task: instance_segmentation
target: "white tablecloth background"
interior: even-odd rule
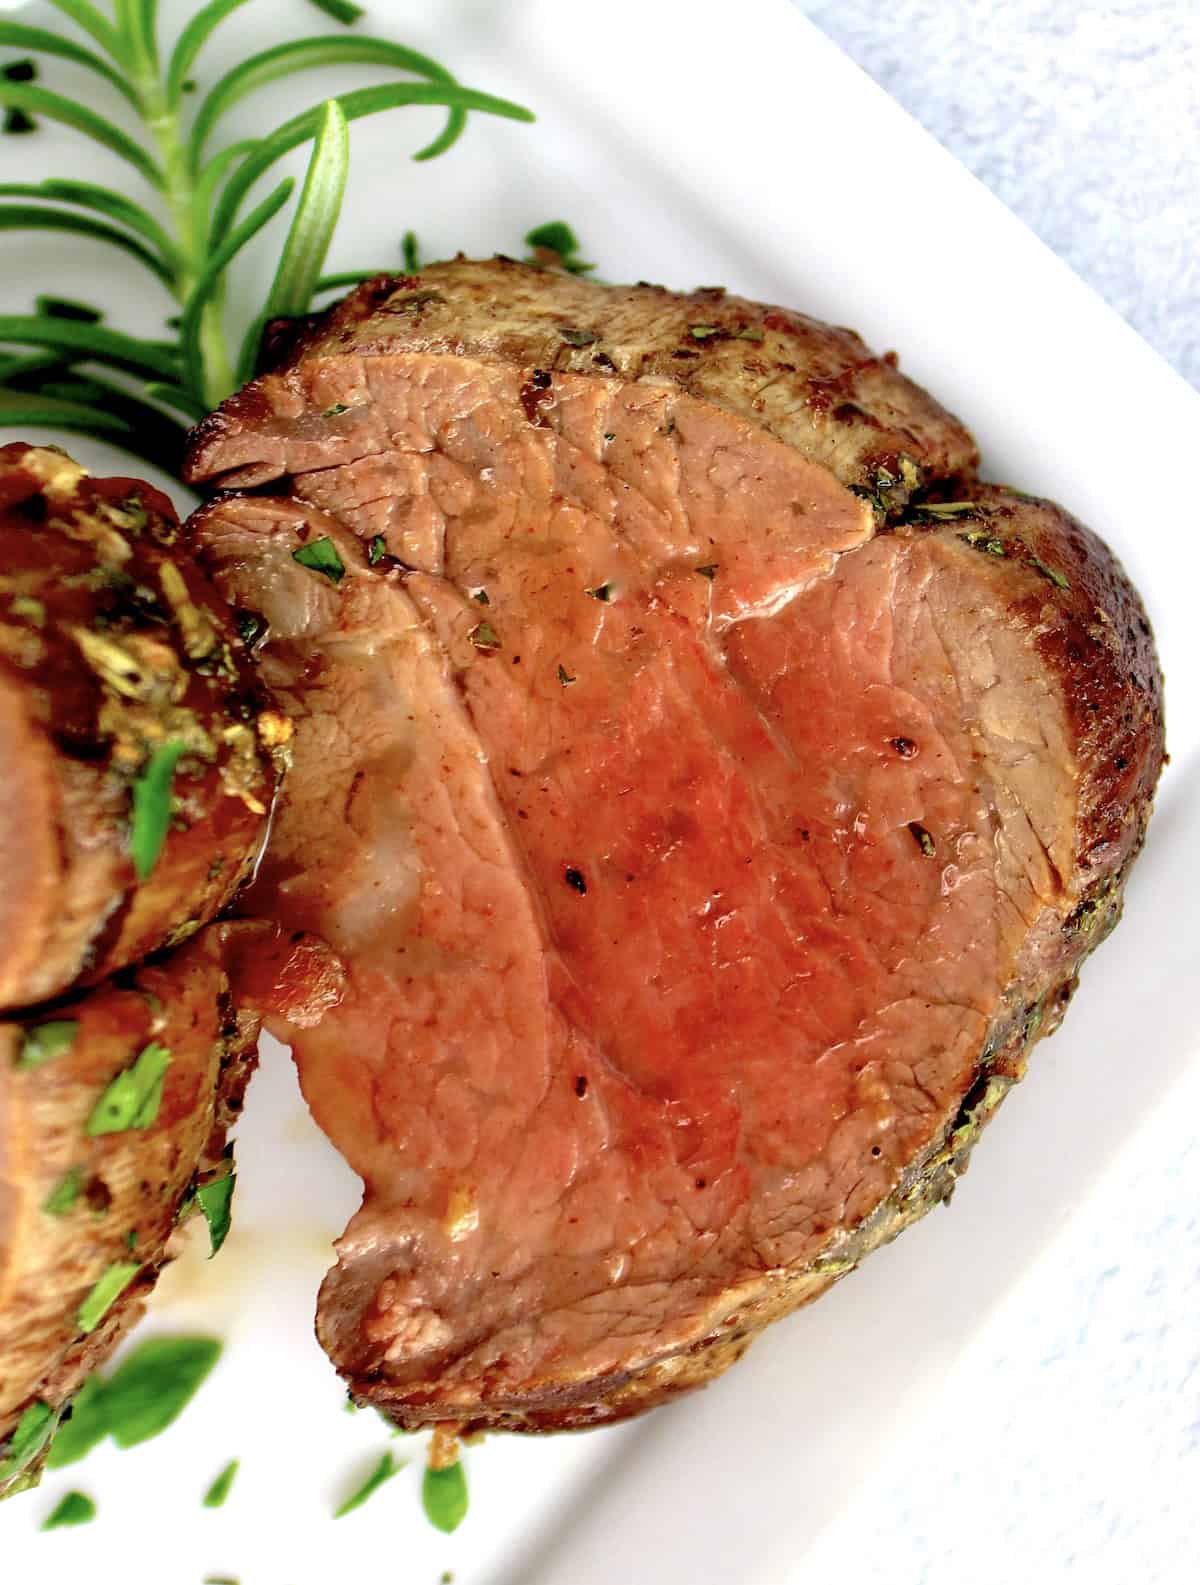
[[[948,1364],[944,1391],[906,1431],[898,1450],[826,1529],[817,1548],[793,1574],[794,1585],[1015,1585],[1196,1585],[1200,1565],[1200,1068],[1138,1135],[1090,1201],[992,1318],[964,1358]],[[804,11],[1058,253],[1190,381],[1200,385],[1200,7],[1195,0],[1081,0],[999,0],[990,4],[951,0],[795,0]],[[954,215],[930,216],[931,234],[954,246]],[[1196,996],[1196,982],[1179,986],[1180,996]],[[1103,953],[1083,978],[1102,971]]]

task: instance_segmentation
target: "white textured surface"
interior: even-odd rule
[[[827,1529],[792,1577],[793,1585],[836,1580],[842,1585],[892,1578],[907,1585],[1059,1585],[1191,1585],[1200,1575],[1197,1509],[1200,1437],[1200,1224],[1198,1211],[1200,1070],[1194,1070],[1120,1158],[1097,1192],[949,1370],[941,1393],[909,1427],[906,1437],[858,1492],[853,1508]]]
[[[1122,1154],[1095,1194],[992,1317],[964,1355],[949,1364],[943,1387],[790,1577],[792,1585],[897,1580],[906,1585],[1058,1585],[1059,1580],[1101,1585],[1190,1585],[1200,1578],[1200,1196],[1200,1073],[1193,1072]],[[1005,0],[1003,7],[943,0],[795,0],[800,7],[1086,280],[1192,383],[1200,383],[1200,7],[1191,0],[1134,0],[1067,6],[1055,0]],[[929,223],[954,246],[954,216],[942,214]]]
[[[966,0],[795,0],[796,4],[1061,256],[1193,384],[1200,384],[1200,4],[1195,0],[1004,0],[999,5]],[[930,214],[931,233],[960,246],[953,215]],[[888,204],[880,198],[873,203],[884,221]]]

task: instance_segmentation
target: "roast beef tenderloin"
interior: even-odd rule
[[[403,1423],[542,1430],[616,1420],[702,1382],[736,1359],[762,1324],[810,1299],[949,1191],[982,1124],[1064,1009],[1082,960],[1116,918],[1163,756],[1160,678],[1142,606],[1106,546],[1058,507],[977,480],[975,446],[961,425],[849,333],[723,295],[605,287],[530,265],[458,261],[366,287],[297,339],[288,362],[232,399],[196,432],[192,477],[258,492],[221,495],[192,522],[196,549],[226,596],[266,618],[261,666],[297,721],[295,759],[265,863],[244,909],[327,939],[349,964],[344,1000],[312,1029],[283,1022],[313,1114],[364,1181],[364,1198],[319,1297],[318,1334],[355,1394]]]

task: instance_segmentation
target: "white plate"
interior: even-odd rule
[[[470,83],[528,102],[541,116],[534,128],[477,118],[451,156],[425,168],[400,162],[436,114],[411,110],[355,125],[351,194],[332,266],[394,261],[399,234],[414,225],[428,253],[516,251],[531,224],[566,217],[609,279],[648,277],[682,287],[713,282],[857,327],[976,428],[992,476],[1061,498],[1117,548],[1151,607],[1168,676],[1172,756],[1150,842],[1130,890],[1126,923],[1086,974],[1077,1006],[983,1145],[949,1215],[931,1217],[813,1308],[775,1327],[734,1371],[703,1394],[625,1429],[536,1442],[497,1439],[468,1453],[472,1512],[452,1539],[430,1530],[419,1509],[420,1439],[390,1443],[374,1416],[342,1414],[340,1388],[310,1334],[313,1299],[333,1237],[357,1201],[357,1183],[309,1123],[284,1054],[268,1049],[240,1132],[238,1212],[228,1250],[211,1266],[195,1250],[166,1277],[149,1328],[217,1330],[228,1342],[219,1370],[171,1433],[130,1453],[104,1448],[0,1512],[2,1577],[131,1585],[196,1585],[209,1572],[260,1585],[402,1580],[431,1585],[449,1568],[459,1585],[599,1585],[628,1580],[687,1585],[798,1579],[815,1535],[846,1506],[1001,1298],[1099,1182],[1118,1150],[1196,1058],[1200,1017],[1186,993],[1200,879],[1200,807],[1186,792],[1200,759],[1194,603],[1200,560],[1189,468],[1200,426],[1197,397],[1101,302],[783,0],[568,6],[560,0],[390,0],[367,23],[435,53]],[[152,330],[159,308],[101,250],[4,237],[5,308],[19,306],[22,282],[110,302],[118,321]],[[122,171],[56,128],[0,146],[0,180],[30,180],[53,171],[122,180]],[[206,55],[201,75],[320,17],[295,0],[257,0]],[[360,1512],[334,1524],[330,1507],[387,1446],[413,1452],[413,1465]],[[69,1487],[93,1493],[102,1515],[87,1529],[39,1537],[36,1525]],[[207,1513],[198,1501],[213,1474],[235,1454],[243,1471],[225,1510]],[[320,95],[314,86],[271,89],[259,103],[283,115]],[[261,291],[268,255],[260,252],[240,275],[244,294]],[[93,465],[127,468],[117,453],[69,441]],[[268,111],[242,109],[240,126],[253,131]],[[76,85],[69,68],[46,79]]]

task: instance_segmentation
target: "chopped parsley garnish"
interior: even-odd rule
[[[932,857],[935,853],[935,845],[934,838],[926,828],[917,822],[908,822],[908,829],[925,857]]]
[[[90,1522],[96,1517],[97,1508],[93,1499],[77,1491],[72,1491],[65,1494],[41,1526],[41,1531],[48,1531],[59,1528],[82,1525]]]
[[[321,417],[325,419],[333,418],[341,415],[349,410],[348,405],[340,402],[332,405],[322,412]]]
[[[713,564],[700,565],[694,569],[697,573],[711,581],[715,579],[719,564]]]
[[[954,502],[934,502],[918,503],[914,510],[941,519],[950,519],[954,517],[976,514],[981,510],[978,503],[970,501],[956,501]]]
[[[501,641],[490,622],[484,620],[473,627],[468,635],[469,640],[476,649],[486,652],[498,651],[502,646]]]
[[[203,1497],[203,1506],[212,1509],[222,1508],[229,1495],[240,1467],[240,1461],[235,1459],[230,1461],[214,1480]]]
[[[334,1513],[335,1519],[343,1517],[361,1506],[381,1487],[407,1465],[407,1460],[396,1460],[389,1450],[384,1453],[371,1473],[359,1487],[341,1503]]]
[[[583,274],[595,268],[594,264],[579,259],[579,242],[570,226],[562,221],[552,221],[534,228],[527,233],[524,240],[528,246],[536,250],[544,250],[557,255],[559,266],[574,274]]]
[[[331,539],[325,536],[300,547],[292,553],[293,559],[299,564],[309,569],[320,573],[329,578],[336,586],[344,576],[345,568]]]
[[[104,1381],[97,1374],[88,1377],[72,1401],[52,1443],[47,1459],[47,1468],[54,1469],[64,1467],[81,1459],[108,1435],[108,1423],[103,1407]]]
[[[438,1471],[429,1467],[425,1470],[422,1487],[422,1500],[425,1513],[430,1523],[444,1533],[451,1533],[459,1527],[468,1510],[469,1500],[466,1476],[460,1461]]]
[[[605,583],[585,590],[586,595],[603,603],[610,603],[613,597],[613,587],[611,583]]]
[[[57,1019],[38,1024],[26,1029],[16,1064],[17,1068],[24,1071],[32,1070],[66,1053],[72,1045],[78,1030],[78,1019]]]
[[[82,1185],[82,1169],[76,1166],[71,1168],[49,1194],[43,1203],[43,1209],[48,1215],[59,1216],[66,1214],[76,1204]]]
[[[416,274],[421,270],[421,265],[418,241],[415,232],[410,229],[403,234],[401,245],[402,257],[405,274]]]
[[[210,1240],[210,1259],[217,1254],[228,1236],[231,1224],[231,1208],[237,1174],[231,1170],[222,1176],[198,1187],[195,1193],[195,1200],[207,1222]]]
[[[557,667],[557,677],[561,686],[566,687],[572,685],[577,681],[577,677],[568,673],[563,665],[560,662]]]
[[[562,327],[559,332],[561,340],[568,345],[577,348],[583,348],[595,344],[599,338],[598,333],[584,329],[572,327]]]
[[[54,1412],[49,1405],[39,1400],[25,1409],[9,1441],[4,1457],[0,1462],[0,1485],[20,1472],[38,1455],[49,1439],[53,1428]]]
[[[250,649],[266,633],[268,626],[266,619],[259,613],[249,610],[239,609],[234,611],[234,619],[237,630],[245,645]]]
[[[145,880],[152,871],[158,859],[167,835],[173,805],[172,790],[173,778],[178,761],[184,753],[186,744],[172,739],[155,749],[142,772],[132,785],[131,821],[129,842],[131,856],[139,879]]]
[[[1005,557],[1008,553],[1002,539],[992,535],[984,530],[972,530],[958,535],[959,539],[974,549],[999,557]]]
[[[139,1054],[132,1065],[112,1080],[95,1105],[86,1125],[86,1133],[91,1137],[149,1127],[156,1120],[161,1102],[166,1072],[172,1060],[171,1051],[166,1047],[151,1041]]]
[[[765,339],[765,330],[760,326],[748,325],[743,327],[735,333],[735,339],[741,339],[753,342],[760,343]]]
[[[76,1319],[78,1330],[85,1335],[90,1334],[100,1323],[116,1301],[140,1272],[142,1266],[136,1262],[114,1262],[104,1271],[78,1309]]]
[[[387,553],[385,537],[381,534],[376,534],[370,539],[368,547],[368,565],[377,566],[385,557]]]
[[[217,1340],[203,1337],[153,1338],[131,1351],[107,1380],[97,1375],[89,1377],[72,1404],[72,1413],[58,1432],[47,1459],[48,1468],[57,1469],[78,1461],[110,1434],[123,1450],[157,1436],[178,1418],[214,1366],[222,1348]]]
[[[720,327],[708,324],[694,324],[688,327],[692,340],[703,341],[723,335]]]

